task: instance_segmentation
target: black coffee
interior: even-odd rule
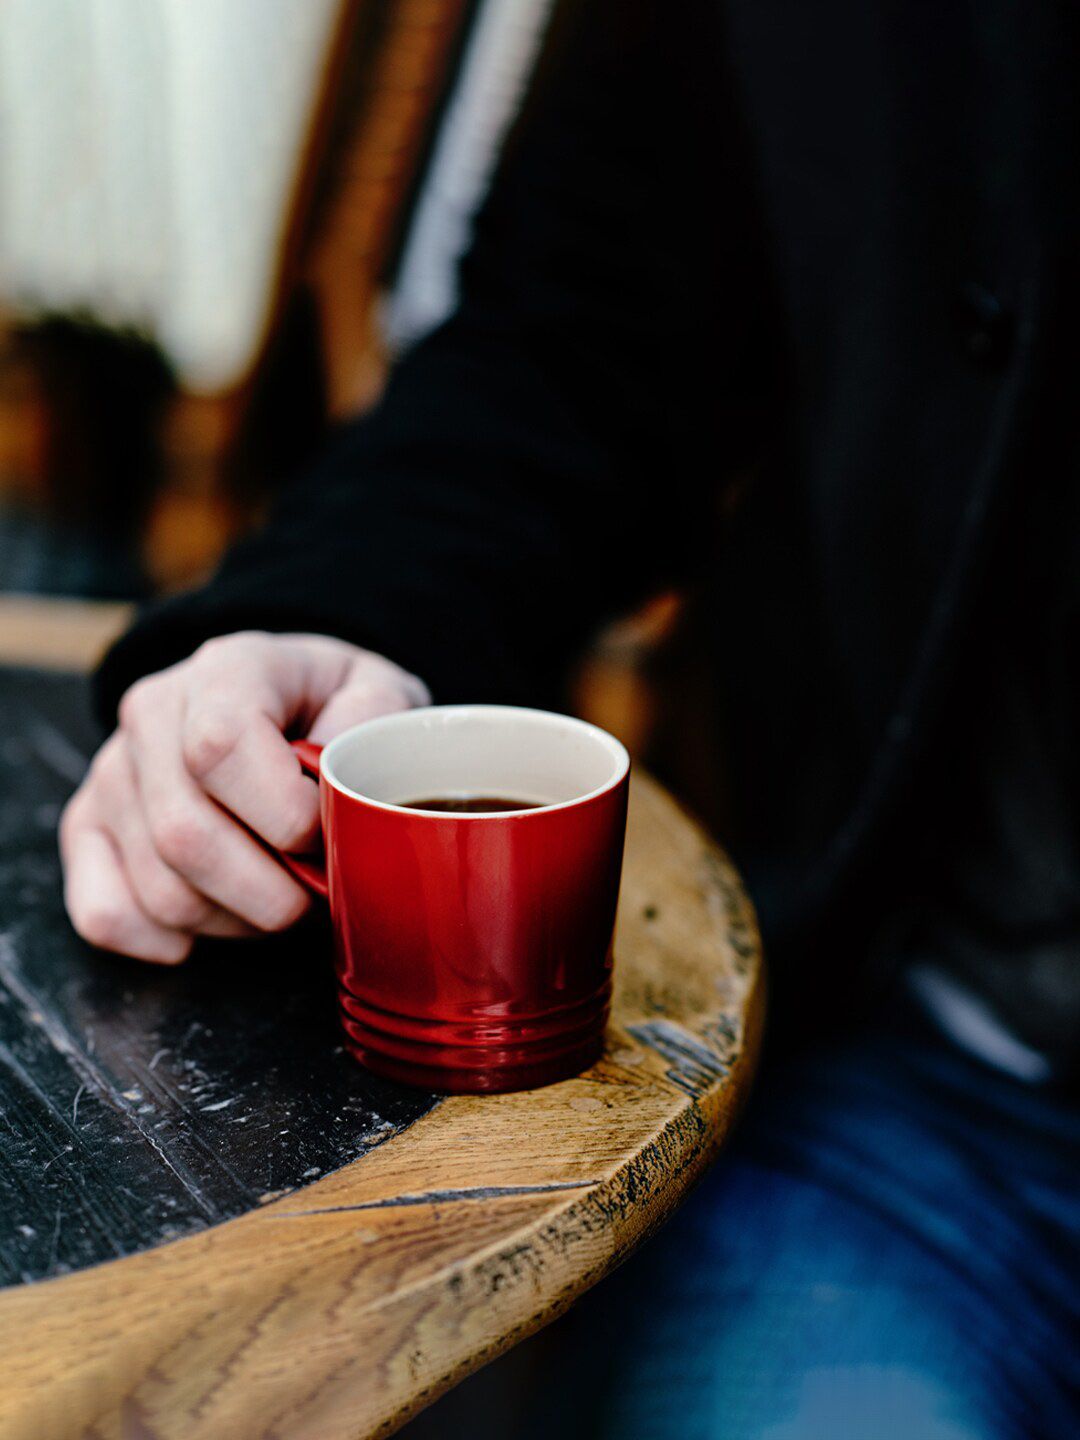
[[[405,807],[419,810],[458,813],[503,812],[539,808],[539,803],[505,796],[448,796],[426,798],[399,802]]]

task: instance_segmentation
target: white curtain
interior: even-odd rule
[[[342,0],[3,0],[0,4],[0,305],[17,315],[84,314],[109,325],[134,329],[156,339],[188,389],[218,392],[242,378],[256,354],[269,315],[286,215]]]

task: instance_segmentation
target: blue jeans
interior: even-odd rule
[[[634,1317],[608,1377],[598,1435],[649,1440],[976,1440],[1080,1436],[1080,1118],[1074,1106],[990,1071],[911,1018],[784,1065],[761,1089],[735,1148],[661,1236],[597,1301]]]
[[[781,1064],[763,1081],[731,1149],[686,1205],[644,1250],[545,1333],[476,1377],[433,1411],[425,1435],[498,1435],[511,1440],[936,1440],[1067,1440],[1080,1435],[1080,1311],[1080,1118],[1074,1103],[988,1070],[911,1015]]]

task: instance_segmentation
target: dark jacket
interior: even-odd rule
[[[1072,4],[768,0],[591,0],[540,85],[478,226],[457,315],[402,362],[377,413],[345,431],[323,463],[287,493],[268,527],[238,548],[209,587],[152,611],[106,661],[100,683],[106,709],[136,675],[186,654],[205,635],[244,626],[327,630],[377,648],[427,679],[437,699],[542,700],[598,624],[672,579],[697,581],[707,593],[746,822],[739,852],[773,940],[833,937],[883,855],[897,856],[897,827],[949,693],[949,679],[998,554],[1011,485],[1038,464],[1040,377],[1078,374],[1068,349],[1080,239],[1076,223],[1075,8]],[[744,495],[732,519],[724,519],[730,482]]]

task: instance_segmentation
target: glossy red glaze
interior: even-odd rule
[[[452,1092],[491,1092],[527,1088],[564,1078],[588,1066],[600,1053],[610,998],[613,933],[623,850],[628,780],[626,774],[609,788],[581,801],[514,814],[484,816],[415,811],[372,803],[321,778],[321,806],[343,1025],[351,1052],[375,1072],[427,1088]],[[315,747],[304,744],[306,768],[313,764]],[[319,873],[300,876],[318,887]]]
[[[277,856],[289,871],[320,899],[329,900],[329,886],[325,861],[307,856],[294,855],[278,850]],[[316,780],[320,779],[320,759],[322,747],[306,740],[292,741],[292,747],[304,770]]]

